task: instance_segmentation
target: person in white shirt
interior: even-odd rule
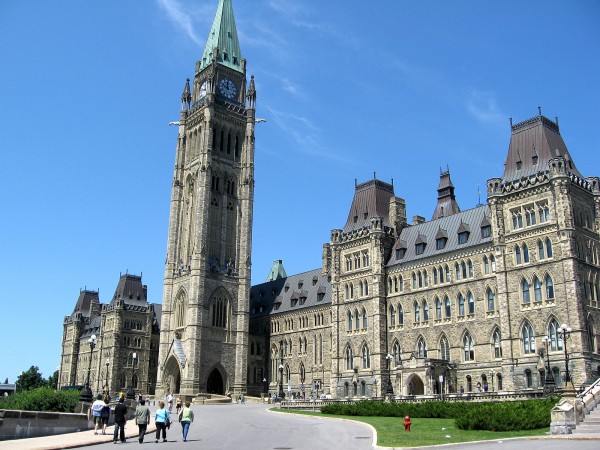
[[[102,398],[102,394],[98,394],[97,399],[93,403],[90,409],[92,417],[94,421],[94,434],[98,434],[98,426],[102,424],[102,411],[106,404]]]

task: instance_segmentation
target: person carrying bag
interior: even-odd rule
[[[159,442],[161,431],[162,431],[163,442],[167,442],[166,435],[166,429],[170,427],[170,416],[169,411],[165,408],[165,404],[162,400],[159,403],[159,409],[155,413],[156,436],[155,443]]]
[[[182,427],[183,441],[186,442],[189,429],[191,423],[194,419],[194,414],[190,407],[190,402],[186,402],[184,406],[179,415],[179,421]]]

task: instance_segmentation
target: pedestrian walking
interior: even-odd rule
[[[183,441],[186,442],[189,429],[190,425],[194,420],[194,414],[190,407],[190,402],[186,402],[184,406],[179,415],[179,421],[182,427]]]
[[[97,399],[93,403],[90,408],[92,417],[94,422],[94,435],[98,434],[98,425],[102,426],[102,411],[106,404],[102,398],[102,394],[98,394]]]
[[[120,433],[120,440],[122,443],[126,442],[125,433],[125,426],[126,422],[127,408],[124,404],[124,398],[120,397],[118,403],[115,407],[114,413],[115,417],[115,423],[113,441],[116,444],[119,438],[119,431]]]
[[[172,410],[173,405],[173,401],[174,399],[172,394],[170,393],[169,393],[166,398],[169,410],[170,413]]]
[[[165,408],[165,404],[163,401],[159,401],[159,409],[155,413],[156,436],[155,443],[159,442],[161,431],[162,433],[163,442],[167,442],[166,435],[166,430],[170,425],[170,415],[169,411]]]
[[[109,400],[108,402],[106,398],[104,400],[105,404],[103,408],[102,409],[101,415],[102,423],[102,434],[106,436],[106,428],[108,424],[110,415],[110,411]]]
[[[175,402],[176,404],[176,413],[179,414],[182,407],[182,401],[180,397],[177,397]]]
[[[139,435],[138,440],[140,444],[143,443],[144,436],[146,433],[147,427],[150,421],[150,412],[149,408],[145,404],[145,400],[141,399],[136,409],[135,414],[135,422],[138,427],[139,431]]]

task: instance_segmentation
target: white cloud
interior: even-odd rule
[[[505,115],[501,113],[498,107],[495,93],[487,91],[483,91],[472,89],[467,94],[466,103],[467,111],[477,120],[482,123],[491,124],[501,123],[504,119]]]
[[[164,9],[169,19],[185,34],[195,43],[200,46],[203,44],[203,40],[195,33],[193,24],[196,14],[192,11],[186,8],[177,0],[157,0],[158,5]]]

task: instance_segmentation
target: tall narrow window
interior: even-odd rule
[[[542,294],[541,283],[537,276],[535,276],[533,281],[534,289],[534,301],[537,302],[541,302],[542,300]]]
[[[444,336],[443,335],[440,341],[440,359],[448,361],[450,360],[450,349],[448,341],[446,337]]]
[[[554,299],[554,292],[553,281],[550,275],[546,275],[545,281],[546,289],[546,296],[547,300]]]
[[[475,307],[474,302],[474,298],[472,293],[470,292],[468,292],[468,297],[467,295],[468,301],[468,314],[470,315],[474,315],[474,309]]]
[[[535,353],[535,337],[533,329],[530,323],[526,322],[523,326],[522,332],[523,350],[523,354],[530,354]]]
[[[524,279],[523,278],[521,285],[522,291],[522,295],[523,303],[529,303],[530,301],[530,286],[528,282]]]
[[[417,346],[417,352],[419,357],[426,358],[427,356],[427,347],[424,338],[421,336],[418,341]]]
[[[524,263],[528,263],[529,261],[529,253],[527,244],[523,244],[523,261]]]
[[[444,299],[445,307],[445,316],[446,318],[450,318],[451,316],[451,304],[449,299],[448,296],[445,296],[445,301]]]
[[[551,241],[548,237],[546,240],[546,254],[548,258],[551,258],[553,256],[552,245]]]
[[[435,305],[436,313],[435,311],[436,316],[436,320],[441,320],[442,318],[442,304],[440,299],[436,297],[435,301]]]
[[[458,299],[458,316],[461,317],[465,315],[465,303],[464,298],[462,294],[459,294]]]
[[[486,292],[488,305],[488,311],[490,312],[494,312],[495,310],[495,295],[494,291],[490,288],[488,287]]]
[[[365,345],[363,348],[362,355],[362,369],[366,369],[370,368],[370,352],[368,346]]]
[[[548,326],[548,334],[550,351],[555,351],[563,349],[562,340],[558,335],[559,325],[556,319],[552,319]]]
[[[538,249],[538,258],[539,260],[543,260],[545,257],[545,252],[544,245],[540,239],[537,243]]]
[[[393,357],[394,365],[398,367],[401,363],[401,350],[400,346],[398,342],[395,342],[393,346]]]
[[[352,331],[353,320],[352,313],[349,311],[347,314],[347,331],[350,332]]]
[[[349,347],[347,347],[346,352],[346,359],[345,357],[346,363],[346,370],[352,370],[353,368],[353,358],[352,349]]]
[[[366,309],[363,308],[362,314],[363,316],[363,330],[366,330],[368,327],[368,321]]]
[[[484,272],[485,274],[489,274],[490,272],[489,261],[486,255],[485,257],[484,255],[483,260],[484,268]]]
[[[402,305],[399,305],[398,308],[398,323],[399,325],[403,325],[403,309]]]
[[[492,341],[493,339],[493,344],[494,358],[498,359],[502,357],[501,344],[500,331],[497,327],[493,332]]]
[[[523,264],[522,263],[522,259],[520,246],[516,245],[514,250],[515,252],[515,260],[517,265]]]
[[[414,304],[414,321],[415,323],[419,323],[420,321],[420,307],[418,303],[418,302],[415,301]]]
[[[466,332],[463,339],[464,353],[464,360],[466,361],[470,361],[474,360],[474,347],[473,340],[470,334],[471,333]]]
[[[396,312],[393,305],[391,305],[390,310],[390,326],[392,326],[392,327],[396,325]]]
[[[429,309],[428,304],[424,299],[423,304],[423,319],[426,323],[429,319]]]

